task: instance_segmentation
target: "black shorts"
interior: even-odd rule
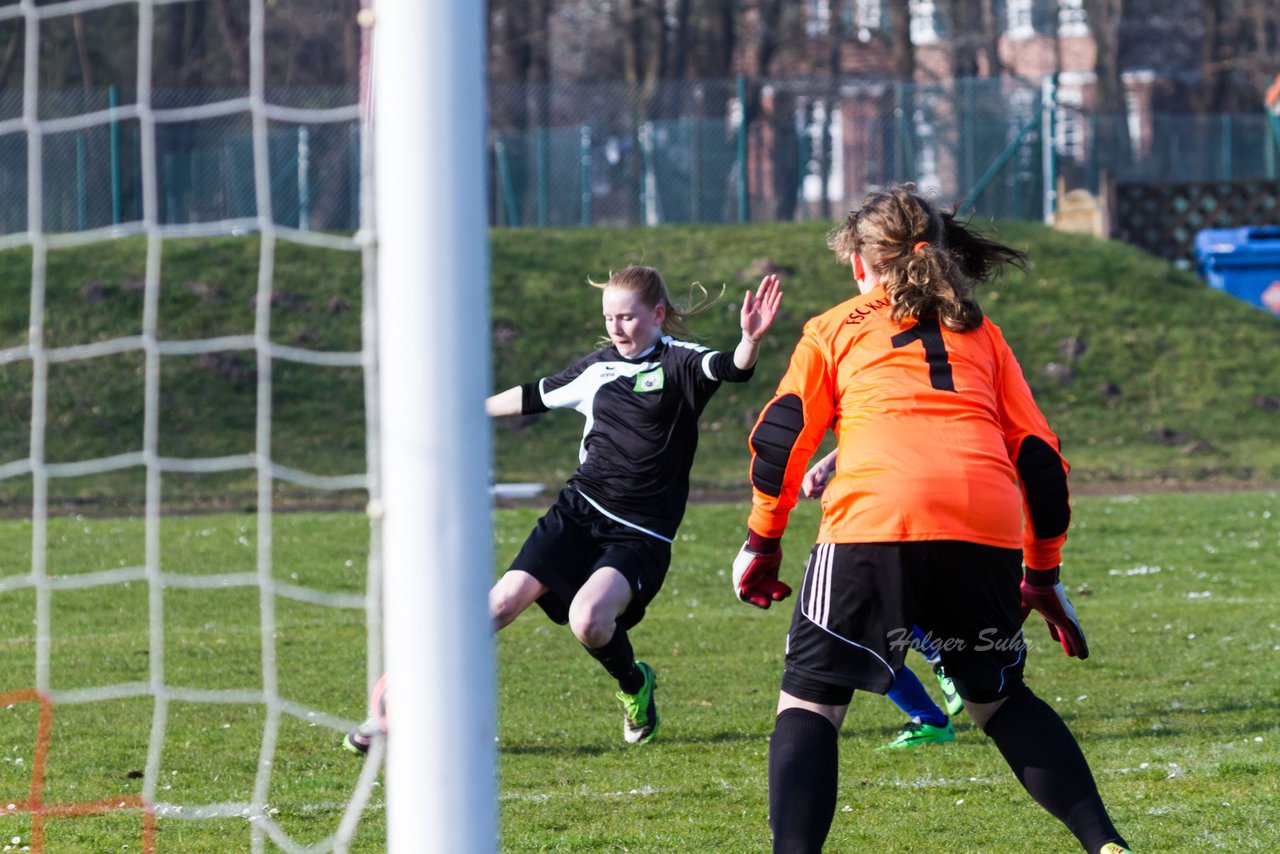
[[[912,625],[918,625],[940,649],[943,665],[963,699],[981,704],[1005,697],[1021,683],[1025,657],[1020,599],[1021,551],[955,541],[814,545],[799,592],[788,636],[782,689],[795,697],[826,705],[846,705],[855,689],[887,693],[910,645]]]
[[[640,622],[648,605],[660,590],[670,564],[671,544],[605,516],[574,489],[564,488],[559,495],[557,501],[537,523],[509,568],[527,572],[549,589],[537,602],[550,619],[561,625],[567,624],[569,604],[594,571],[606,566],[615,568],[627,579],[634,597],[617,622],[626,630]]]

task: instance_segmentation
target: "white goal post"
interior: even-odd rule
[[[387,760],[388,849],[393,852],[447,851],[467,854],[497,849],[493,644],[485,601],[492,568],[490,502],[487,483],[492,449],[482,401],[488,388],[488,266],[485,163],[484,4],[446,0],[377,0],[373,8],[373,85],[381,437],[383,520],[385,653],[391,727]]]

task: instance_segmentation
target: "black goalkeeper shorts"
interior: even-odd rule
[[[549,589],[537,602],[550,619],[561,625],[568,623],[569,604],[596,569],[614,567],[626,578],[633,591],[632,600],[617,622],[627,630],[641,621],[648,605],[661,588],[670,564],[671,544],[605,516],[575,490],[566,487],[559,495],[557,501],[537,523],[509,568],[529,573]]]
[[[1025,658],[1020,601],[1021,551],[955,541],[854,544],[816,544],[810,556],[788,634],[782,690],[801,699],[829,705],[847,705],[855,688],[882,694],[889,690],[910,646],[912,626],[917,624],[939,648],[945,669],[963,699],[984,704],[1002,698],[1021,684]]]

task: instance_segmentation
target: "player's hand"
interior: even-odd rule
[[[766,610],[775,601],[780,601],[791,594],[791,588],[777,578],[782,556],[779,538],[766,538],[749,531],[748,539],[743,545],[733,563],[733,580],[737,596],[742,601]]]
[[[776,317],[782,296],[778,277],[775,273],[763,277],[755,296],[748,290],[745,294],[740,314],[741,329],[744,336],[753,342],[759,342],[771,326]]]
[[[1033,609],[1046,620],[1051,638],[1061,644],[1066,656],[1086,659],[1089,653],[1085,636],[1073,607],[1066,595],[1059,577],[1059,569],[1045,570],[1036,570],[1028,568],[1021,582],[1021,603],[1024,621]]]
[[[812,499],[816,499],[821,497],[831,476],[834,471],[836,452],[834,451],[813,465],[806,473],[802,481],[802,491],[805,496]]]

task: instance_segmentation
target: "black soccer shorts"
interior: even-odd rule
[[[1021,551],[956,541],[816,545],[812,551],[796,602],[787,641],[782,690],[801,699],[829,705],[847,705],[855,688],[882,694],[889,690],[909,648],[913,625],[918,625],[940,649],[944,667],[963,699],[984,704],[1006,696],[1021,683],[1025,658],[1020,601]]]
[[[509,567],[529,573],[549,589],[537,602],[550,619],[561,625],[567,624],[569,606],[576,594],[596,570],[607,566],[614,567],[626,578],[633,591],[633,598],[617,622],[626,630],[640,622],[648,605],[661,588],[670,564],[671,544],[605,516],[574,489],[564,488],[559,495],[557,501],[537,523]]]

